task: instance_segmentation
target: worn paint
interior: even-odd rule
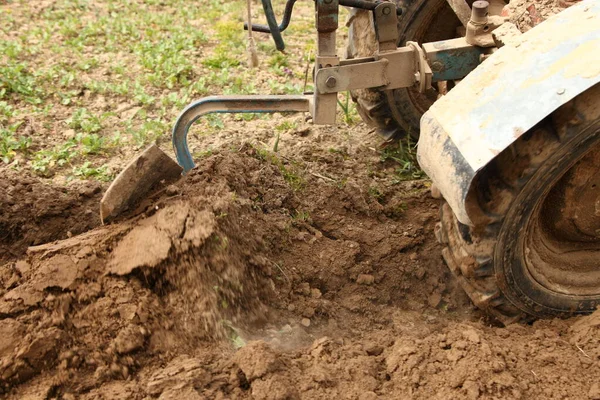
[[[560,106],[600,81],[600,19],[600,0],[586,0],[568,9],[523,34],[517,41],[503,47],[491,56],[445,96],[436,102],[430,109],[432,117],[436,118],[474,170],[479,170],[518,138],[517,132],[524,133]]]

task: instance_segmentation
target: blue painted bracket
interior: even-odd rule
[[[306,112],[310,110],[311,95],[240,95],[238,96],[212,96],[201,99],[188,105],[179,116],[172,131],[172,142],[178,163],[183,169],[185,173],[194,168],[195,164],[188,147],[187,139],[188,131],[195,121],[204,115],[212,113],[264,113],[287,112]]]

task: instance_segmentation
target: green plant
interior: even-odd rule
[[[31,139],[23,136],[17,136],[16,131],[21,124],[20,122],[11,125],[7,128],[0,127],[0,155],[2,162],[7,164],[11,162],[18,151],[26,151],[29,147],[31,143]]]
[[[107,143],[107,139],[97,134],[90,134],[86,135],[78,134],[75,139],[82,145],[82,153],[87,155],[88,154],[99,154],[103,152]]]
[[[79,166],[73,168],[72,172],[75,177],[84,178],[82,179],[94,178],[101,181],[107,182],[113,180],[114,176],[111,171],[107,165],[103,165],[99,167],[94,167],[90,161],[86,161],[83,165]]]
[[[278,124],[275,128],[278,132],[284,132],[290,130],[296,129],[298,127],[298,123],[296,121],[284,120],[284,121]]]
[[[49,175],[52,169],[56,167],[62,167],[68,163],[77,156],[77,150],[76,152],[77,143],[75,139],[71,139],[59,146],[57,146],[50,150],[41,150],[35,153],[31,162],[31,164],[33,171],[41,175],[45,176]]]
[[[341,109],[344,115],[344,122],[348,125],[352,125],[356,123],[359,119],[358,113],[355,106],[353,102],[350,102],[350,93],[346,92],[344,96],[342,102],[338,97],[337,102]]]
[[[413,144],[409,135],[406,139],[398,141],[397,143],[389,145],[382,150],[380,158],[382,162],[392,161],[398,164],[396,171],[397,180],[402,181],[414,179],[422,179],[426,175],[420,168],[417,161],[416,152],[416,144]]]
[[[75,130],[79,130],[85,133],[94,133],[100,131],[102,128],[101,121],[99,117],[92,114],[85,108],[80,108],[75,111],[71,117],[66,120],[67,125]]]
[[[0,99],[7,97],[7,95],[12,94],[18,95],[28,102],[34,104],[39,104],[42,102],[43,92],[37,84],[35,76],[30,71],[25,63],[17,63],[4,66],[0,66]]]

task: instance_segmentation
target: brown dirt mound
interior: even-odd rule
[[[96,182],[77,182],[69,187],[55,187],[41,182],[35,178],[27,176],[25,172],[18,172],[3,167],[1,174],[0,190],[0,263],[23,255],[25,249],[29,246],[66,238],[71,235],[76,235],[99,225],[100,221],[97,215],[98,203],[101,196],[102,187]]]
[[[361,399],[394,398],[596,398],[599,388],[594,383],[600,371],[600,314],[569,321],[542,321],[530,326],[492,327],[470,306],[443,265],[433,233],[438,204],[427,196],[423,181],[379,185],[381,191],[369,193],[373,182],[356,173],[342,185],[314,178],[285,161],[245,145],[217,152],[181,181],[152,198],[141,214],[121,223],[97,228],[66,240],[30,247],[24,259],[1,266],[0,335],[0,387],[6,398],[70,398],[93,399],[134,398],[189,399],[199,398],[307,399],[339,397]]]

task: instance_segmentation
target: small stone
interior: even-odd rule
[[[175,185],[169,185],[165,190],[166,195],[170,196],[174,196],[179,194],[180,193],[180,189]]]
[[[307,318],[303,318],[301,321],[301,325],[303,325],[305,327],[309,327],[311,324],[311,320]]]
[[[288,305],[287,308],[288,311],[292,312],[296,310],[296,308],[295,304],[292,304],[292,303]]]
[[[383,347],[379,345],[371,344],[372,345],[368,345],[365,349],[366,353],[371,356],[378,356],[382,354],[384,349],[383,348]]]
[[[431,193],[431,196],[435,199],[442,199],[442,195],[440,190],[439,189],[436,185],[432,185],[430,189]]]
[[[321,298],[322,294],[320,290],[316,288],[312,288],[311,291],[311,297],[317,299]]]
[[[428,298],[428,302],[431,307],[436,308],[441,303],[442,297],[440,293],[436,292],[433,292]]]
[[[473,343],[480,343],[480,337],[478,333],[474,330],[469,329],[464,331],[463,330],[462,334],[467,340]]]
[[[136,325],[132,324],[121,330],[113,342],[115,346],[116,352],[119,354],[124,354],[132,352],[139,349],[139,348],[143,347],[145,339],[145,331],[140,327]]]
[[[414,261],[418,259],[418,255],[415,251],[414,253],[411,253],[409,257],[410,259],[410,260]]]
[[[297,291],[305,296],[310,296],[311,292],[310,286],[309,283],[305,282],[303,282],[298,286]]]
[[[377,400],[378,398],[377,394],[375,392],[369,391],[368,392],[364,392],[359,396],[359,400]]]
[[[359,284],[366,285],[370,285],[374,283],[375,279],[373,275],[367,274],[360,274],[357,279],[356,282]]]
[[[416,278],[420,280],[421,280],[425,277],[426,273],[426,269],[424,267],[420,267],[416,269],[415,274]]]

